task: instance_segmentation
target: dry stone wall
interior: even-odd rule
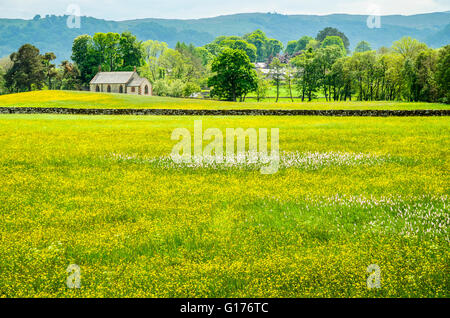
[[[229,110],[217,110],[205,109],[201,110],[183,109],[97,109],[75,108],[58,108],[36,107],[0,107],[0,114],[53,114],[76,115],[152,115],[175,116],[329,116],[348,117],[352,116],[373,117],[417,117],[446,116],[450,116],[450,110],[271,110],[251,109]]]

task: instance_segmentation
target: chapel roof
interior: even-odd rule
[[[90,84],[127,84],[131,79],[134,73],[135,72],[100,72],[96,74],[96,76],[91,80]]]

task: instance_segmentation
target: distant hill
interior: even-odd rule
[[[432,47],[439,47],[450,43],[450,12],[442,12],[407,16],[394,15],[381,17],[381,29],[369,29],[366,24],[367,16],[339,14],[322,16],[308,15],[286,15],[265,13],[238,14],[191,20],[161,19],[146,19],[123,21],[109,21],[88,17],[82,17],[80,29],[70,29],[66,26],[67,16],[48,16],[44,18],[31,20],[11,19],[0,19],[0,57],[8,55],[19,48],[23,43],[30,43],[40,48],[42,52],[54,52],[57,56],[59,61],[70,58],[73,39],[82,34],[93,34],[97,32],[122,32],[128,30],[134,33],[141,41],[150,39],[167,42],[170,47],[174,47],[177,41],[192,43],[198,46],[208,43],[220,35],[241,35],[261,28],[268,36],[278,39],[286,44],[290,40],[296,40],[305,35],[314,36],[322,29],[328,26],[335,27],[344,32],[350,40],[353,49],[360,40],[366,40],[375,48],[391,45],[393,41],[397,40],[404,36],[411,36],[420,40]]]

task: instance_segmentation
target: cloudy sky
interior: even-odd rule
[[[323,14],[338,13],[367,14],[377,10],[383,15],[388,14],[399,14],[408,15],[412,14],[450,10],[450,0],[225,0],[97,0],[0,0],[0,18],[31,18],[37,14],[50,14],[63,15],[71,3],[79,6],[82,15],[114,20],[121,20],[152,17],[159,18],[179,18],[183,19],[209,17],[234,13],[251,12],[275,12],[283,14]]]

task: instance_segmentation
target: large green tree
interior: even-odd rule
[[[221,42],[221,45],[224,46],[234,49],[239,49],[245,51],[246,53],[249,57],[251,61],[252,62],[256,62],[257,58],[257,48],[252,44],[242,39],[228,39],[226,40]]]
[[[212,70],[215,74],[208,79],[208,85],[212,87],[211,96],[230,101],[235,101],[239,98],[241,100],[250,92],[255,91],[257,88],[258,80],[257,75],[249,58],[245,52],[241,50],[227,48],[212,62]]]
[[[120,34],[111,32],[107,33],[97,33],[93,36],[94,46],[98,52],[102,53],[102,66],[104,70],[111,71],[116,71],[121,67],[122,57],[120,53]]]
[[[83,85],[87,86],[90,81],[98,71],[100,65],[103,71],[131,71],[136,67],[143,65],[146,53],[141,42],[132,34],[127,31],[121,34],[109,32],[111,33],[97,33],[92,37],[88,35],[83,35],[76,38],[73,43],[72,50],[72,59],[76,64],[81,74],[81,78]]]
[[[144,54],[143,47],[141,42],[137,40],[136,36],[135,36],[129,32],[125,32],[121,34],[119,41],[119,51],[122,62],[118,68],[123,71],[133,71],[134,67],[138,67],[143,64]]]
[[[12,53],[10,56],[11,61],[13,62],[13,66],[9,70],[5,76],[6,85],[10,91],[30,91],[33,89],[40,89],[43,87],[45,80],[45,70],[42,56],[41,56],[38,48],[30,44],[26,44],[19,48],[18,52]]]
[[[104,60],[102,52],[98,51],[94,46],[93,40],[91,36],[87,35],[82,35],[74,39],[72,50],[72,54],[71,58],[76,64],[80,72],[80,78],[83,85],[86,87],[98,71],[98,67],[102,64],[103,60]]]

